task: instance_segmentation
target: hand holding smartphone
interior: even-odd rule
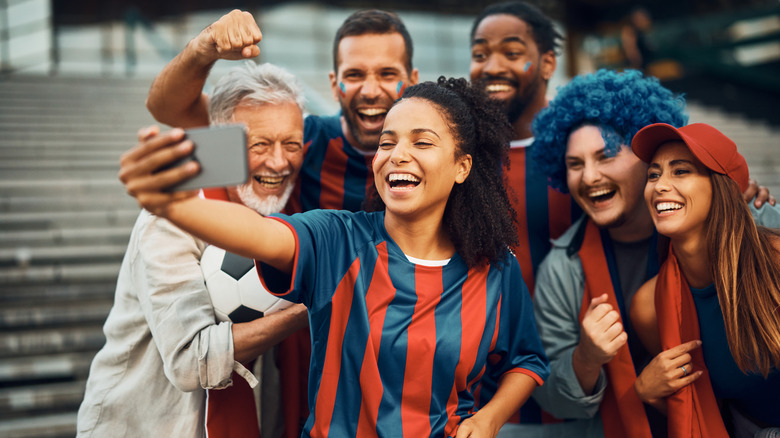
[[[194,145],[193,153],[186,157],[160,169],[164,170],[178,166],[192,160],[198,161],[200,167],[200,172],[192,178],[169,187],[167,191],[191,190],[203,188],[235,186],[245,183],[249,178],[245,127],[241,124],[235,124],[185,130],[185,139],[191,140]]]

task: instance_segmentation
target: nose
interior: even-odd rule
[[[285,156],[283,148],[281,142],[275,142],[270,152],[267,156],[264,163],[265,167],[275,172],[280,172],[284,170],[287,166],[288,161]]]
[[[482,70],[483,74],[493,76],[499,76],[506,71],[504,64],[497,54],[489,54],[486,59]]]
[[[409,146],[408,142],[400,141],[393,148],[390,155],[390,161],[395,165],[399,165],[410,161],[410,153]]]
[[[666,192],[670,191],[671,187],[671,183],[669,178],[665,173],[661,173],[654,182],[654,190],[659,193]]]
[[[599,182],[602,178],[602,174],[599,168],[596,164],[592,163],[585,163],[583,166],[583,181],[587,184],[592,185]]]
[[[379,97],[381,93],[381,85],[379,81],[375,75],[368,74],[366,77],[361,87],[360,92],[361,95],[366,98],[371,99]]]

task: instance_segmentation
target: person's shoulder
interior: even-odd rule
[[[759,225],[770,228],[780,228],[780,205],[772,205],[768,203],[763,204],[760,208],[756,208],[752,200],[748,203],[748,207],[757,225]]]
[[[304,120],[304,127],[305,131],[332,133],[341,133],[341,124],[339,115],[321,116],[320,115],[308,114]]]
[[[579,249],[579,245],[581,245],[582,241],[581,237],[588,218],[587,215],[583,215],[574,222],[559,238],[552,240],[552,244],[553,248],[563,249],[566,250],[571,249],[575,251]],[[572,246],[577,246],[576,248],[572,248]]]
[[[167,219],[157,216],[146,210],[141,210],[138,216],[135,224],[133,228],[133,232],[140,240],[151,239],[156,239],[165,236],[165,237],[190,239],[197,241],[195,237],[178,227]]]
[[[289,221],[316,222],[322,224],[329,224],[341,223],[348,226],[371,227],[375,226],[378,220],[378,212],[370,212],[360,211],[354,212],[346,210],[322,209],[315,209],[300,213],[296,213],[290,216],[278,214],[272,215],[289,222]]]

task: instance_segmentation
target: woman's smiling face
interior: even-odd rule
[[[385,204],[387,213],[401,216],[411,219],[436,213],[442,216],[454,184],[464,182],[471,168],[471,156],[460,153],[452,130],[439,107],[422,98],[407,98],[394,105],[387,115],[373,164],[373,169],[377,190]]]
[[[710,210],[712,198],[712,184],[710,178],[710,172],[692,153],[682,141],[670,141],[660,146],[653,157],[647,172],[648,176],[644,194],[646,202],[658,232],[669,237],[682,236],[692,232],[703,232]]]

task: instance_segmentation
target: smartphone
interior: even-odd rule
[[[161,169],[163,170],[181,165],[189,161],[194,160],[200,164],[200,173],[190,179],[169,187],[167,191],[190,190],[204,188],[233,186],[246,183],[249,177],[245,127],[241,124],[235,124],[185,130],[185,139],[191,140],[194,145],[193,153]]]

